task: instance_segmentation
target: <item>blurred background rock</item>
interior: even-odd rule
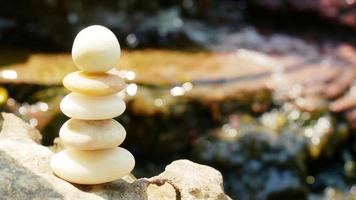
[[[0,28],[0,40],[2,44],[35,45],[56,50],[60,49],[69,50],[73,36],[82,28],[90,24],[101,24],[109,27],[116,33],[123,46],[131,48],[142,47],[169,47],[176,48],[217,39],[214,31],[220,32],[243,27],[253,22],[271,28],[277,27],[283,29],[292,28],[296,30],[306,24],[318,26],[320,22],[325,26],[338,24],[354,31],[356,27],[355,14],[355,4],[353,0],[302,1],[286,0],[262,1],[244,0],[240,1],[228,0],[219,1],[211,0],[199,0],[165,1],[155,0],[144,2],[135,0],[121,1],[110,0],[103,2],[91,0],[78,1],[58,0],[49,0],[29,1],[21,0],[16,2],[6,1],[1,1]],[[217,26],[223,30],[216,30]]]

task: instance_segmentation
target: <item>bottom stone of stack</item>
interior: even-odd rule
[[[60,152],[53,157],[51,161],[51,167],[53,172],[58,176],[63,179],[73,183],[82,184],[99,184],[109,182],[123,177],[129,174],[133,169],[135,164],[135,160],[133,156],[130,152],[123,148],[119,147],[109,149],[84,151],[71,149],[67,149]]]

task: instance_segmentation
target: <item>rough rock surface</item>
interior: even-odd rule
[[[188,160],[180,161],[175,161],[170,165],[168,165],[163,173],[154,178],[162,179],[166,179],[170,180],[173,185],[175,185],[178,190],[181,191],[181,199],[208,199],[225,200],[230,199],[223,193],[223,184],[210,184],[213,183],[222,183],[222,176],[216,173],[214,169],[210,167],[194,163]],[[204,177],[203,179],[200,177]],[[176,175],[179,174],[179,176]]]
[[[27,199],[75,199],[97,200],[106,199],[133,199],[137,200],[158,199],[219,199],[223,200],[231,198],[224,194],[222,183],[222,177],[220,173],[212,168],[194,163],[187,160],[178,160],[167,166],[166,171],[155,177],[147,179],[145,178],[135,180],[131,175],[125,179],[101,185],[89,186],[73,185],[53,175],[49,167],[49,161],[53,153],[50,149],[37,143],[41,137],[38,131],[11,114],[1,113],[4,119],[3,128],[0,134],[0,182],[2,183],[0,187],[0,198],[18,200]]]

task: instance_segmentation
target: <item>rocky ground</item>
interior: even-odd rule
[[[55,154],[50,149],[39,144],[41,140],[42,136],[39,131],[24,122],[12,114],[2,113],[3,122],[0,134],[0,166],[1,182],[0,191],[2,199],[24,200],[25,199],[86,199],[90,200],[115,199],[135,199],[140,200],[169,199],[196,199],[227,200],[231,199],[224,193],[221,173],[210,167],[194,163],[188,160],[177,160],[168,165],[163,173],[151,178],[145,178],[137,179],[131,175],[121,180],[105,184],[90,186],[73,185],[53,175],[49,167],[50,158]]]

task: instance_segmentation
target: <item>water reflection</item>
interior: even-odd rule
[[[170,89],[170,94],[173,96],[182,96],[187,92],[193,89],[193,84],[190,82],[186,82],[184,83],[180,86],[174,86],[174,87]]]
[[[33,127],[36,127],[38,124],[38,120],[34,118],[32,118],[29,120],[29,124]]]
[[[134,83],[129,84],[126,88],[126,91],[129,96],[135,96],[137,92],[138,86]]]
[[[170,94],[173,96],[180,96],[184,95],[185,91],[183,87],[179,86],[177,86],[173,87],[170,91]]]
[[[138,46],[139,42],[136,35],[132,33],[131,33],[127,35],[126,39],[128,46],[131,46],[129,47],[134,48]]]
[[[135,79],[136,77],[136,73],[132,71],[128,70],[123,70],[117,71],[115,68],[112,72],[111,70],[111,73],[118,74],[121,78],[126,79],[131,81]]]
[[[185,91],[189,91],[193,89],[193,84],[190,82],[185,82],[182,86]]]
[[[154,105],[158,107],[163,106],[165,102],[164,99],[158,98],[154,100]]]
[[[4,70],[0,72],[0,77],[5,79],[9,79],[11,80],[16,79],[18,75],[16,71],[12,70]]]

